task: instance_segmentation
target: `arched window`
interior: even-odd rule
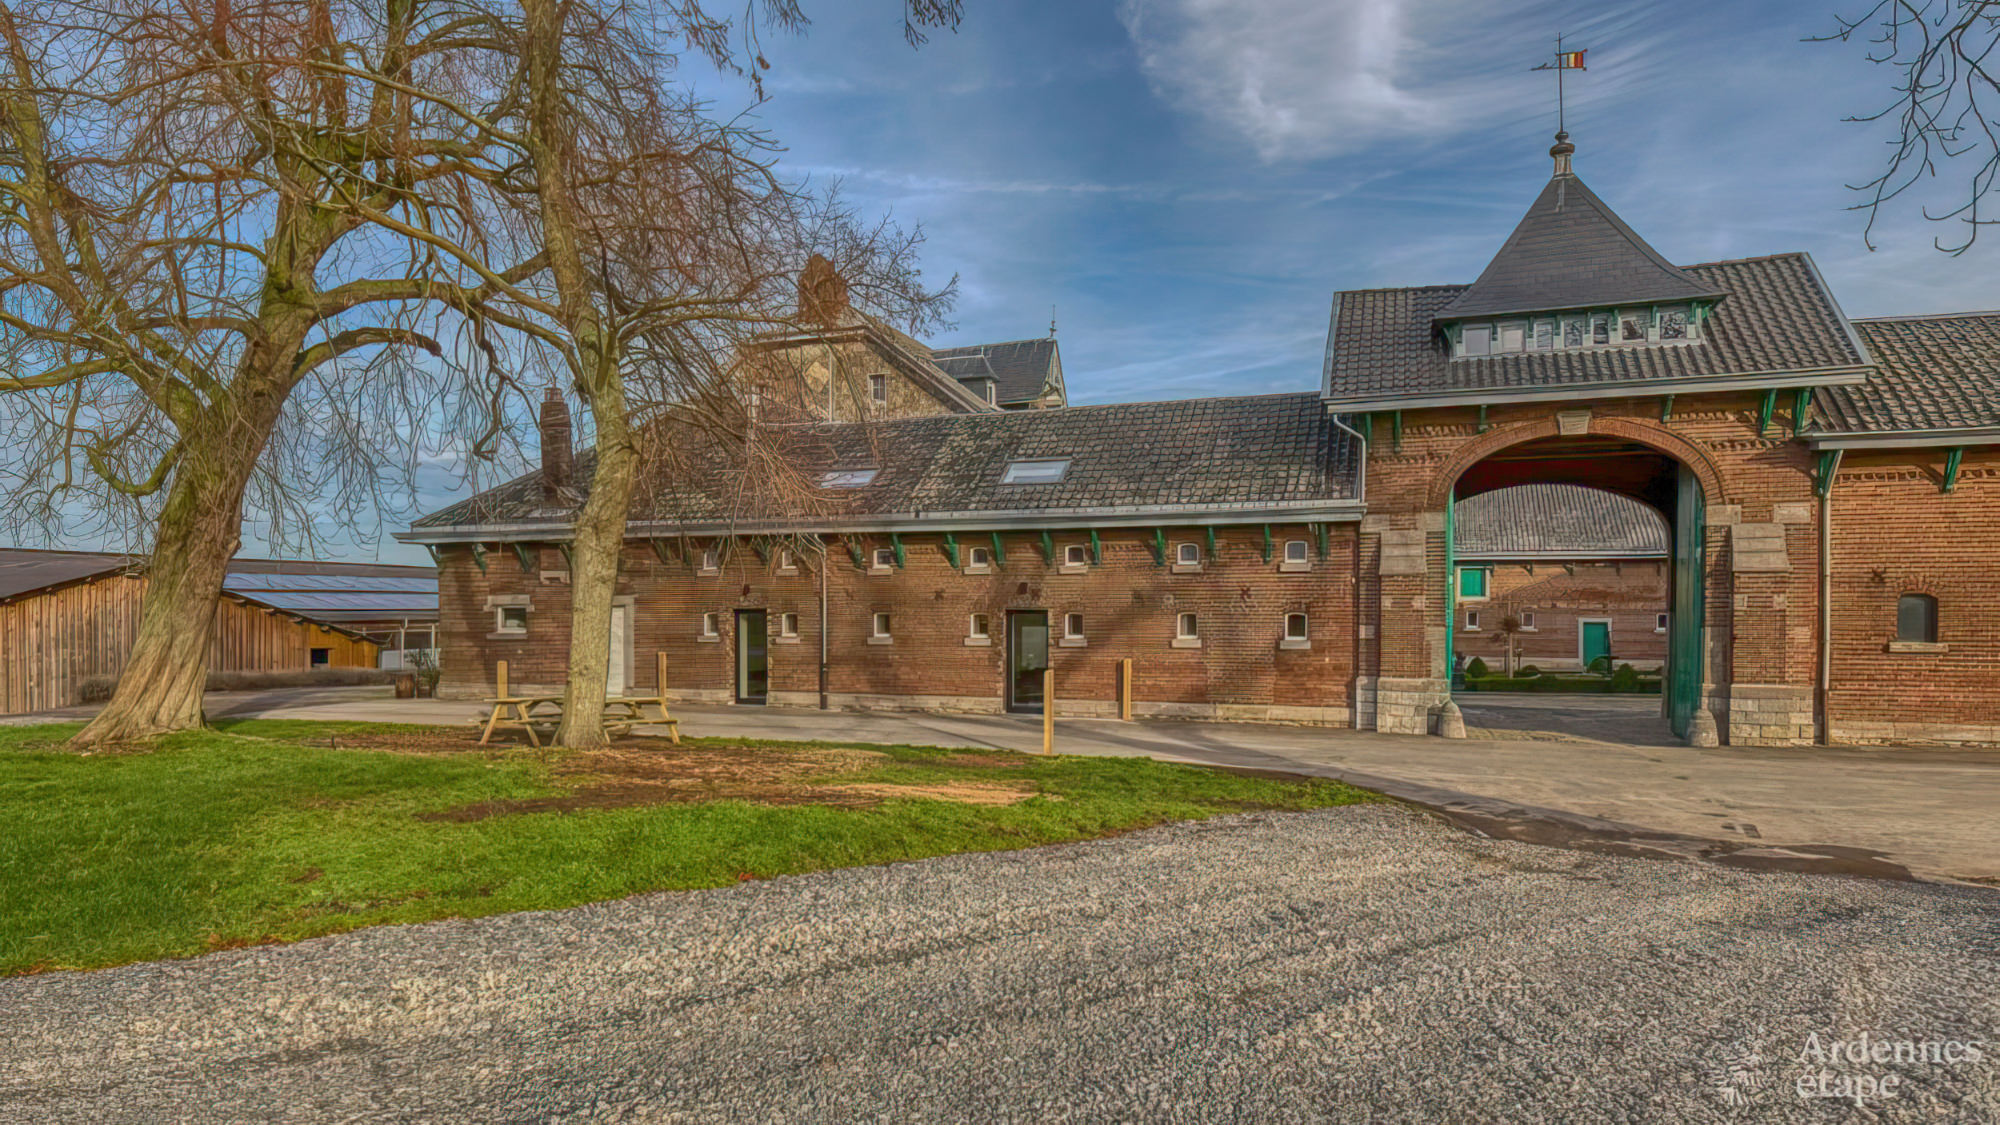
[[[1924,594],[1905,594],[1899,598],[1897,616],[1897,641],[1936,644],[1938,637],[1938,609],[1935,597]]]

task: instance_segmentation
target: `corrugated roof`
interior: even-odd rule
[[[1057,355],[1057,344],[1053,338],[1036,339],[931,350],[933,361],[948,374],[962,382],[992,378],[997,385],[996,402],[1002,406],[1027,403],[1039,398],[1052,379]]]
[[[1669,552],[1669,528],[1663,516],[1651,506],[1623,494],[1572,484],[1530,484],[1498,489],[1458,501],[1453,513],[1455,551],[1459,558],[1663,556]]]
[[[0,548],[0,600],[32,591],[135,568],[137,564],[131,556],[106,553]]]
[[[1558,174],[1552,178],[1479,278],[1436,312],[1438,317],[1448,319],[1672,302],[1721,296],[1720,289],[1675,267],[1634,232],[1574,174]]]
[[[1454,286],[1348,291],[1338,295],[1327,361],[1327,390],[1329,403],[1386,401],[1403,397],[1552,387],[1575,388],[1747,374],[1865,367],[1866,361],[1807,257],[1797,253],[1689,266],[1683,270],[1701,287],[1730,293],[1703,323],[1700,342],[1564,349],[1453,359],[1434,321],[1466,287]]]
[[[2000,311],[1858,320],[1853,323],[1878,366],[1865,385],[1816,388],[1812,433],[1844,433],[2000,427]]]
[[[878,468],[867,487],[824,491],[824,520],[791,507],[755,511],[741,471],[719,463],[715,471],[642,484],[632,519],[696,523],[778,519],[803,525],[890,515],[932,518],[968,513],[1070,513],[1162,508],[1201,509],[1350,502],[1356,494],[1358,446],[1327,419],[1316,395],[1310,393],[1076,407],[1060,410],[930,416],[867,424],[818,425],[787,430],[787,457],[809,475],[836,469]],[[415,522],[414,531],[520,522],[566,523],[571,512],[544,508],[538,474],[530,474]],[[1071,463],[1061,483],[1023,486],[999,483],[1010,460],[1065,458]],[[589,481],[587,453],[578,465],[577,480]]]

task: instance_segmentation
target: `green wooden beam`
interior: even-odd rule
[[[1369,445],[1373,446],[1375,439],[1375,415],[1372,411],[1360,415],[1362,429]]]
[[[1088,531],[1089,537],[1092,565],[1102,565],[1101,543],[1098,529],[1093,528]]]
[[[993,531],[991,535],[994,565],[1004,568],[1006,560],[1001,532]]]
[[[1478,406],[1478,413],[1477,432],[1482,434],[1488,432],[1489,428],[1488,415],[1488,406],[1483,403]]]
[[[899,533],[891,532],[890,537],[896,568],[900,569],[904,567],[906,559],[904,546]]]
[[[1400,409],[1391,413],[1392,428],[1392,450],[1398,453],[1402,451],[1403,437],[1403,413]]]
[[[1775,407],[1777,392],[1777,388],[1771,388],[1766,391],[1762,400],[1758,418],[1757,434],[1761,438],[1765,436],[1772,418]]]
[[[1327,559],[1330,552],[1328,526],[1324,523],[1316,523],[1311,525],[1319,557],[1323,562]]]
[[[1675,400],[1675,396],[1671,394],[1663,396],[1660,417],[1660,421],[1666,422],[1671,420],[1672,413]]]
[[[1964,447],[1954,447],[1948,451],[1943,478],[1940,489],[1942,493],[1951,493],[1955,489],[1959,474],[1963,456],[1965,451]]]
[[[1149,545],[1156,566],[1164,566],[1166,558],[1166,540],[1163,528],[1156,527],[1151,541]]]
[[[1818,457],[1818,467],[1814,482],[1816,494],[1822,498],[1829,496],[1842,459],[1843,449],[1821,450]]]
[[[1272,561],[1273,553],[1273,539],[1270,523],[1262,524],[1262,538],[1263,562],[1268,564]]]
[[[867,562],[863,549],[855,537],[849,535],[845,541],[855,568],[862,570],[867,570]]]
[[[671,565],[674,561],[669,540],[654,538],[649,541],[651,547],[658,560],[664,565]]]
[[[557,549],[564,559],[566,570],[573,575],[575,570],[573,556],[573,544],[567,542],[557,543]]]
[[[1051,531],[1044,529],[1039,534],[1039,549],[1043,556],[1046,564],[1054,565],[1056,554]]]
[[[434,569],[439,566],[439,554],[436,547],[428,544],[423,545],[432,560]]]
[[[960,554],[959,547],[955,533],[946,531],[943,536],[943,548],[951,566],[955,569],[960,567]]]
[[[1811,404],[1810,388],[1800,387],[1795,390],[1792,408],[1792,427],[1794,436],[1798,435],[1807,423]]]
[[[475,542],[471,546],[471,554],[482,574],[487,573],[486,551],[483,544]]]
[[[1210,560],[1215,560],[1218,556],[1218,552],[1214,527],[1210,525],[1205,528],[1206,557]]]
[[[527,573],[533,572],[536,568],[531,562],[526,544],[517,541],[510,544],[516,556],[522,572]]]
[[[764,540],[757,538],[751,538],[749,542],[753,551],[760,563],[768,564],[768,545]]]

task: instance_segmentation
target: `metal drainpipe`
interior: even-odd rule
[[[1830,602],[1832,568],[1830,555],[1831,545],[1830,529],[1832,480],[1830,478],[1820,499],[1819,524],[1819,607],[1820,644],[1818,678],[1819,711],[1818,742],[1822,745],[1831,745],[1830,697],[1832,666],[1831,609]]]
[[[828,549],[826,540],[824,536],[820,537],[819,595],[819,646],[820,650],[818,673],[819,706],[821,710],[829,710],[829,687],[828,580]]]

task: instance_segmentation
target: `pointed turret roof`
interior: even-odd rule
[[[1437,313],[1439,320],[1719,298],[1724,295],[1668,261],[1644,241],[1572,172],[1564,169],[1555,174],[1478,280]]]

